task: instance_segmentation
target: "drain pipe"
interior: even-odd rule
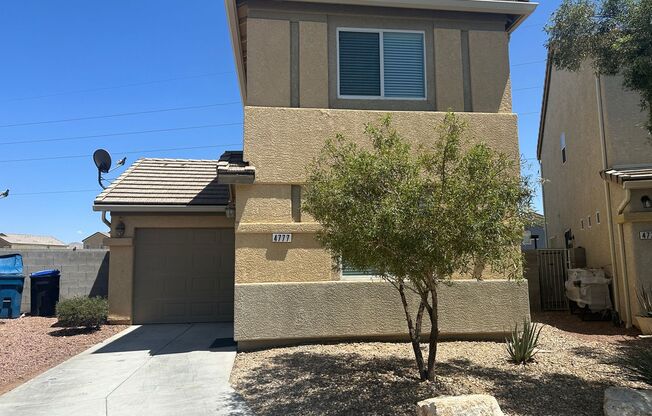
[[[624,236],[624,227],[622,222],[619,222],[618,227],[618,236],[620,249],[621,267],[621,272],[624,295],[626,320],[626,328],[632,328],[632,319],[629,285]],[[617,214],[620,216],[631,201],[631,189],[627,188],[628,183],[624,184],[626,194],[623,200],[619,206]]]
[[[615,242],[613,218],[612,213],[612,202],[609,182],[605,180],[603,182],[606,208],[610,253],[611,266],[614,284],[615,311],[620,314],[620,295],[618,279]],[[603,170],[608,169],[608,159],[606,145],[606,137],[604,117],[604,112],[602,96],[602,87],[600,75],[595,74],[597,104],[599,120],[599,129],[601,145],[602,159],[602,166]]]
[[[112,230],[112,226],[110,221],[106,218],[106,211],[102,211],[101,216],[102,222],[109,227],[110,230]]]

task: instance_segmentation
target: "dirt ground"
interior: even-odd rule
[[[52,367],[121,331],[128,327],[123,325],[106,325],[98,330],[67,329],[55,327],[56,318],[33,317],[27,316],[16,319],[0,320],[0,385],[0,394],[8,391]]]
[[[265,350],[238,354],[230,382],[258,415],[414,415],[416,401],[440,395],[489,394],[495,396],[506,414],[516,416],[560,416],[601,415],[604,390],[610,386],[646,387],[629,381],[617,361],[630,347],[644,345],[651,347],[650,341],[637,339],[635,332],[617,328],[608,322],[584,322],[566,313],[549,313],[535,316],[533,320],[547,324],[541,334],[540,351],[535,360],[526,366],[514,365],[508,361],[504,342],[440,342],[438,352],[437,380],[433,383],[420,383],[417,379],[411,345],[398,343],[346,343],[323,345],[309,345]]]

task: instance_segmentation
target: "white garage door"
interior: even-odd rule
[[[162,229],[137,229],[135,240],[134,300],[134,324],[155,323],[173,323],[233,321],[234,269],[234,228],[190,229]]]

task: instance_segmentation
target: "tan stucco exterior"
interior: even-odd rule
[[[608,168],[631,165],[652,164],[652,143],[643,127],[646,115],[640,108],[640,98],[637,94],[623,90],[621,77],[597,77],[587,63],[580,71],[573,73],[549,68],[547,97],[544,101],[544,117],[540,133],[539,152],[543,182],[543,194],[549,247],[562,248],[566,246],[564,234],[569,229],[574,237],[572,246],[586,248],[587,268],[604,268],[608,275],[615,278],[615,291],[619,296],[616,302],[621,319],[628,323],[628,303],[631,308],[630,315],[635,315],[638,309],[635,290],[643,283],[652,285],[652,276],[648,271],[652,266],[649,255],[652,251],[652,242],[639,240],[639,231],[652,230],[651,212],[643,210],[640,200],[643,194],[652,195],[652,189],[633,191],[632,201],[625,209],[624,215],[618,215],[618,207],[625,198],[625,191],[620,185],[603,181],[599,172]],[[561,135],[565,137],[567,161],[563,164],[561,153]],[[625,259],[624,270],[619,229],[622,225]],[[629,294],[624,290],[628,284]],[[640,211],[643,216],[632,212]]]
[[[395,127],[414,144],[430,144],[435,138],[434,130],[449,109],[459,112],[467,123],[470,142],[482,141],[518,160],[517,116],[512,113],[509,79],[508,38],[506,31],[527,14],[489,11],[487,1],[477,10],[394,8],[347,4],[252,0],[239,4],[226,0],[244,105],[244,157],[255,169],[255,183],[234,185],[235,219],[205,214],[143,214],[112,212],[112,225],[123,221],[127,229],[121,239],[112,232],[111,244],[110,309],[112,319],[129,320],[132,315],[134,248],[137,228],[159,227],[203,228],[208,227],[235,227],[235,339],[241,343],[303,338],[335,338],[363,336],[405,336],[405,324],[397,296],[386,283],[342,282],[330,254],[315,240],[319,225],[307,214],[296,217],[296,190],[306,181],[306,168],[328,139],[340,133],[364,146],[369,145],[363,126],[390,113]],[[337,29],[341,27],[423,31],[424,39],[426,96],[421,100],[395,99],[350,99],[338,97]],[[506,332],[517,321],[529,318],[526,285],[502,280],[479,283],[467,281],[441,289],[442,328],[447,335],[486,336]],[[291,233],[291,243],[273,243],[272,233]],[[484,277],[503,277],[487,272]],[[524,4],[514,2],[515,9]]]
[[[113,322],[124,322],[131,323],[133,318],[133,305],[134,253],[136,230],[140,228],[231,228],[235,225],[233,219],[227,219],[224,215],[196,213],[192,214],[157,214],[151,213],[113,212],[111,216],[112,224],[111,237],[105,241],[110,249],[109,280],[108,294],[109,298],[109,320]],[[118,237],[115,229],[119,223],[124,223],[125,231],[123,236]]]
[[[352,282],[339,282],[268,284],[236,284],[235,295],[235,338],[241,348],[250,348],[282,341],[308,339],[318,340],[356,338],[407,339],[407,328],[400,299],[395,289],[388,283],[380,281]],[[528,288],[527,283],[502,280],[460,281],[450,285],[442,285],[439,289],[439,311],[441,336],[445,338],[477,337],[481,333],[483,338],[500,338],[529,315]],[[412,310],[416,311],[418,304],[415,294],[409,292],[409,298]],[[429,333],[425,318],[424,332]]]

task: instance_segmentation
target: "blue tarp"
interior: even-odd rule
[[[30,274],[30,278],[41,278],[52,277],[56,277],[60,276],[60,271],[55,269],[50,269],[48,270],[44,270],[36,272]]]
[[[9,255],[4,255],[0,256],[0,276],[22,276],[23,272],[23,265],[22,256],[19,254],[11,254]]]

